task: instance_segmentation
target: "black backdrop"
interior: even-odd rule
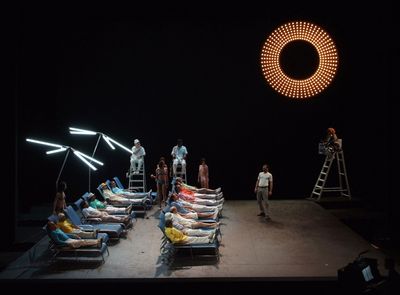
[[[139,138],[146,150],[147,173],[152,172],[160,156],[169,157],[177,138],[182,138],[188,149],[188,181],[194,185],[200,157],[206,157],[209,166],[211,187],[222,186],[226,199],[254,199],[254,183],[263,163],[269,162],[275,181],[274,198],[304,198],[309,196],[323,161],[316,148],[327,127],[335,127],[343,142],[351,189],[355,196],[384,207],[388,206],[390,179],[389,165],[391,161],[392,103],[390,96],[390,68],[393,57],[387,29],[391,24],[390,6],[381,5],[351,8],[341,4],[327,8],[304,3],[246,8],[230,7],[225,10],[162,9],[132,10],[121,8],[46,8],[33,5],[18,7],[13,38],[15,42],[15,62],[13,83],[16,87],[13,121],[15,125],[15,195],[19,210],[26,211],[34,204],[52,202],[55,182],[64,154],[45,155],[46,147],[25,142],[28,137],[69,145],[91,155],[97,138],[68,135],[69,126],[104,132],[129,147]],[[291,100],[274,92],[263,77],[260,65],[260,54],[263,43],[273,30],[284,23],[293,20],[311,21],[325,29],[335,41],[339,55],[339,67],[335,79],[327,89],[314,98],[302,101]],[[92,192],[103,179],[118,176],[126,183],[125,174],[129,166],[129,154],[120,149],[112,151],[101,141],[95,157],[106,164],[92,175]],[[72,201],[87,191],[87,168],[71,154],[61,178],[68,183],[68,201]]]

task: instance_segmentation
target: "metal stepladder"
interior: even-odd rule
[[[183,179],[184,183],[187,183],[187,176],[186,178],[187,171],[183,171],[182,166],[180,163],[177,166],[176,170],[176,174],[172,176],[174,177],[176,177],[174,178],[179,177]],[[187,166],[186,167],[187,169]]]
[[[129,191],[134,192],[146,192],[146,182],[145,165],[144,160],[141,168],[138,174],[134,174],[133,164],[131,164],[128,175],[129,179],[128,187]]]
[[[351,194],[348,180],[346,167],[345,163],[343,150],[341,147],[341,139],[340,141],[340,149],[332,152],[326,151],[322,154],[326,154],[326,157],[322,167],[321,171],[315,184],[309,199],[318,201],[321,199],[323,192],[336,192],[340,193],[340,196],[347,198],[351,201]],[[336,163],[338,175],[338,180],[339,186],[335,187],[326,187],[326,183],[333,164],[335,161],[336,158]]]

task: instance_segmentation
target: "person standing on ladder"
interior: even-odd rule
[[[182,173],[186,175],[186,157],[188,153],[186,148],[183,144],[183,140],[182,139],[178,139],[177,141],[177,145],[173,147],[171,154],[173,158],[173,175],[176,176],[177,169],[177,165],[180,164],[182,167]]]
[[[135,174],[139,174],[140,171],[143,165],[144,157],[146,155],[145,150],[141,145],[139,140],[137,139],[134,140],[134,145],[132,148],[132,153],[130,161],[131,161],[132,173]]]

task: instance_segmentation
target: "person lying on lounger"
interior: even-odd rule
[[[49,233],[52,239],[57,245],[62,246],[67,246],[71,248],[78,248],[88,246],[96,246],[101,249],[102,243],[102,238],[96,239],[82,239],[78,236],[73,234],[68,234],[64,233],[61,229],[57,227],[55,223],[51,221],[48,221],[47,226],[49,230]]]
[[[132,210],[132,204],[131,204],[127,207],[123,208],[119,207],[115,207],[111,205],[108,205],[106,201],[102,202],[95,197],[97,196],[91,193],[88,199],[89,206],[100,211],[102,211],[106,212],[110,214],[130,214]]]
[[[127,225],[130,223],[131,219],[129,216],[121,215],[123,216],[115,215],[110,215],[106,212],[103,212],[93,208],[89,206],[88,202],[84,201],[82,203],[82,213],[85,217],[86,218],[98,218],[103,222],[114,222],[123,223]]]
[[[103,192],[104,197],[108,203],[114,204],[129,205],[131,204],[136,205],[143,205],[147,202],[150,202],[151,205],[151,192],[147,193],[147,196],[140,198],[129,199],[122,196],[114,193],[110,190],[106,184],[107,183],[102,183],[101,187]]]
[[[220,204],[223,204],[224,200],[223,198],[217,199],[207,199],[199,198],[193,195],[194,194],[189,194],[181,190],[180,185],[176,185],[177,197],[178,195],[179,199],[192,203],[203,205],[216,206]]]
[[[217,194],[221,193],[221,189],[220,187],[216,189],[200,188],[186,184],[181,177],[177,177],[175,181],[176,184],[180,184],[184,190],[185,189],[192,191],[196,193],[205,194]]]
[[[79,227],[71,223],[66,217],[64,213],[59,213],[58,216],[58,221],[56,224],[57,228],[60,228],[64,233],[69,234],[73,234],[79,236],[80,238],[87,239],[93,239],[97,238],[97,230],[91,231],[84,231]]]
[[[175,191],[178,193],[182,193],[189,196],[195,197],[201,199],[208,199],[213,200],[222,199],[223,197],[223,193],[221,192],[217,194],[207,194],[197,193],[191,190],[185,189],[181,184],[177,183],[175,185]]]
[[[110,182],[111,190],[113,193],[126,198],[131,199],[139,199],[147,197],[152,194],[150,193],[153,191],[145,192],[141,192],[143,193],[137,192],[130,192],[126,190],[119,188],[114,180],[111,180]]]
[[[219,223],[214,221],[212,222],[202,222],[191,219],[185,218],[178,214],[176,209],[173,205],[170,209],[171,211],[166,213],[169,217],[168,213],[172,214],[172,218],[184,226],[184,227],[189,228],[195,229],[196,228],[218,228],[219,224]]]
[[[172,220],[166,220],[165,225],[165,233],[166,235],[170,240],[173,244],[204,244],[211,243],[213,242],[215,238],[215,234],[210,234],[209,236],[203,237],[198,237],[188,236],[184,234],[180,231],[173,227],[172,222]]]
[[[222,204],[219,204],[215,206],[200,205],[198,204],[188,202],[183,200],[179,198],[177,194],[173,193],[169,198],[168,202],[170,206],[175,206],[178,210],[178,212],[186,213],[185,209],[186,210],[190,212],[203,212],[214,213],[218,213],[222,210],[223,206]]]
[[[173,227],[180,231],[184,234],[188,236],[210,236],[210,235],[215,233],[216,229],[196,229],[188,228],[183,225],[176,220],[178,219],[174,219],[172,213],[168,212],[165,215],[165,220],[172,220]]]
[[[218,217],[219,210],[210,211],[206,212],[197,212],[193,210],[189,210],[184,208],[183,205],[178,202],[171,202],[174,203],[170,205],[170,211],[172,212],[171,208],[175,208],[176,212],[177,213],[183,217],[189,219],[195,219],[204,218],[213,219],[217,219]]]

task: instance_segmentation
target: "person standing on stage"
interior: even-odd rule
[[[263,171],[259,173],[255,186],[254,190],[256,194],[258,204],[261,212],[257,216],[265,217],[265,220],[268,221],[271,219],[269,215],[269,206],[268,202],[269,198],[272,194],[273,184],[273,175],[269,172],[269,168],[267,164],[264,164],[262,168]]]
[[[199,166],[198,179],[198,183],[199,183],[201,188],[205,188],[208,189],[209,187],[209,177],[208,166],[206,163],[205,158],[202,158]]]

